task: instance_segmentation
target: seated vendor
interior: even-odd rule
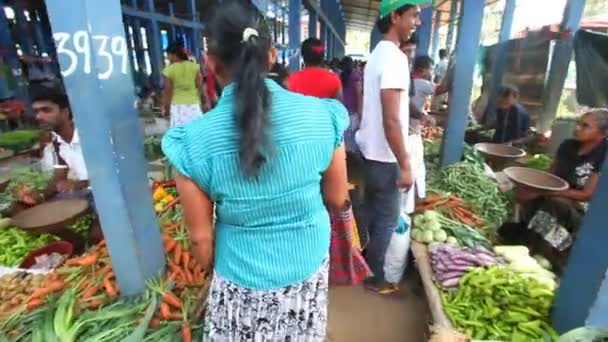
[[[596,109],[583,115],[579,120],[574,132],[574,139],[565,140],[559,147],[551,172],[565,180],[569,183],[570,188],[564,191],[547,193],[518,189],[517,194],[517,200],[523,211],[520,238],[531,244],[535,252],[543,254],[553,262],[558,271],[562,268],[586,210],[586,203],[590,200],[599,179],[601,167],[607,154],[608,120],[608,109]],[[508,231],[501,229],[501,234],[513,237],[514,231]]]
[[[530,127],[531,117],[529,113],[519,102],[519,90],[513,86],[504,86],[499,90],[496,106],[495,120],[488,120],[481,128],[471,131],[475,133],[482,130],[495,129],[494,137],[490,139],[478,134],[471,135],[466,139],[467,143],[490,142],[500,144],[520,144],[524,142]]]
[[[88,173],[85,164],[79,139],[78,132],[75,127],[67,96],[53,89],[42,88],[33,94],[32,107],[37,121],[41,129],[51,132],[52,140],[44,148],[42,162],[43,168],[53,171],[53,179],[45,195],[65,197],[62,193],[77,192],[89,193]]]
[[[497,104],[496,120],[494,125],[495,131],[493,142],[502,144],[509,143],[520,143],[526,136],[530,127],[530,115],[526,109],[518,102],[519,98],[519,92],[517,88],[510,86],[503,86],[499,93]]]
[[[46,199],[86,199],[93,206],[93,200],[89,185],[88,174],[81,148],[78,132],[73,121],[73,117],[69,105],[68,97],[60,91],[44,87],[38,87],[32,94],[32,107],[40,128],[51,132],[51,141],[44,148],[41,163],[43,168],[53,172],[52,180],[46,190],[41,194],[35,194],[31,196],[31,204],[39,203]],[[91,239],[95,241],[101,239],[97,223],[91,230]]]

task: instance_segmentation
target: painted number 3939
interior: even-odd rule
[[[102,35],[96,35],[90,36],[87,31],[82,30],[72,33],[58,32],[53,35],[56,43],[56,49],[58,55],[62,54],[68,58],[67,64],[62,63],[62,76],[67,77],[74,73],[79,67],[83,68],[84,73],[91,74],[91,60],[94,54],[99,66],[96,71],[99,79],[109,79],[118,67],[122,74],[126,74],[128,65],[128,51],[126,42],[124,37],[117,36],[113,37]],[[118,62],[115,67],[115,59],[118,58]]]

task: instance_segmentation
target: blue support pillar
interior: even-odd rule
[[[320,24],[320,36],[319,38],[323,44],[327,47],[327,27],[325,23],[326,22],[321,21]]]
[[[193,28],[191,32],[191,36],[192,52],[195,56],[198,63],[201,56],[202,46],[202,31],[197,28]],[[187,9],[190,17],[192,21],[199,22],[199,14],[196,7],[196,0],[187,0]]]
[[[177,41],[181,42],[184,47],[189,50],[190,48],[189,43],[187,39],[185,31],[183,28],[184,27],[176,26],[175,25],[176,37],[176,41]]]
[[[290,71],[294,72],[300,70],[300,57],[301,33],[301,14],[302,0],[289,0],[289,23],[288,27],[289,37],[289,48],[290,52],[289,57],[289,67]]]
[[[37,51],[40,56],[43,53],[49,54],[49,49],[47,45],[47,40],[45,39],[44,32],[43,24],[41,20],[41,14],[39,10],[38,10],[33,13],[31,13],[31,17],[34,24],[34,28]]]
[[[13,96],[23,101],[27,100],[27,84],[23,78],[21,66],[15,49],[15,45],[8,20],[5,15],[3,9],[0,13],[0,50],[2,53],[2,59],[6,64],[12,77],[16,84],[16,89],[11,89],[9,80],[4,78],[0,79],[0,96]],[[0,9],[2,9],[6,4],[5,0],[0,0]]]
[[[371,30],[370,45],[370,52],[372,52],[376,46],[383,38],[383,37],[381,33],[375,25],[372,31]]]
[[[538,121],[537,126],[541,132],[548,130],[551,126],[556,115],[560,99],[567,75],[567,73],[573,51],[573,36],[563,40],[557,40],[554,47],[547,79],[545,85],[542,98],[542,109]],[[580,28],[580,22],[585,6],[585,0],[568,0],[565,9],[561,26],[562,30],[569,30],[574,33]]]
[[[128,28],[131,27],[131,19],[124,15],[123,20],[124,30],[127,44],[128,48],[128,57],[131,68],[133,80],[136,86],[140,84],[138,77],[139,72],[138,71],[139,66],[136,59],[134,60],[133,56],[135,55],[135,46],[133,37],[136,32],[130,33]]]
[[[147,37],[150,57],[150,62],[152,70],[151,76],[152,82],[154,87],[160,87],[161,81],[161,70],[164,64],[163,52],[162,51],[160,29],[158,21],[151,19],[148,23],[146,33]],[[155,10],[154,0],[146,0],[146,10],[153,13]]]
[[[430,57],[434,59],[434,61],[438,62],[438,54],[440,39],[439,30],[441,25],[442,17],[442,12],[438,10],[436,10],[434,23],[432,37],[432,44],[431,53]]]
[[[491,94],[484,118],[486,122],[492,122],[495,120],[496,100],[499,90],[503,83],[503,78],[508,57],[508,42],[510,38],[516,5],[516,0],[506,0],[499,37],[499,41],[496,47],[493,64],[492,77],[492,83]]]
[[[41,27],[42,35],[44,40],[44,44],[47,50],[46,51],[51,57],[56,58],[56,53],[54,41],[52,35],[50,34],[51,28],[47,11],[45,6],[41,5],[37,11],[39,23]]]
[[[169,33],[168,31],[169,37],[169,44],[170,44],[175,41],[177,41],[177,35],[178,33],[175,25],[170,23],[169,26]],[[171,18],[175,18],[174,7],[174,2],[170,2],[168,3],[169,15]]]
[[[122,294],[128,296],[143,292],[146,287],[146,281],[163,271],[165,260],[159,231],[156,221],[147,178],[147,165],[143,152],[143,136],[137,115],[133,107],[133,84],[129,69],[126,65],[126,56],[121,53],[113,53],[111,64],[107,56],[98,54],[101,42],[110,41],[113,46],[123,46],[126,52],[126,42],[122,24],[122,14],[119,1],[80,0],[67,2],[63,0],[46,0],[54,38],[68,40],[67,49],[71,49],[74,38],[89,43],[90,63],[88,68],[80,54],[63,53],[59,55],[59,63],[62,69],[65,85],[80,136],[97,210]],[[107,40],[91,38],[95,37],[107,37]]]
[[[328,32],[327,37],[328,42],[327,45],[327,59],[331,61],[332,60],[334,56],[333,52],[334,44],[334,38],[332,33],[330,32]]]
[[[125,58],[129,57],[118,52],[111,55],[112,63],[108,60],[108,56],[98,54],[101,43],[109,41],[115,47],[123,46],[126,52],[126,42],[122,24],[120,1],[77,0],[46,0],[55,40],[67,40],[66,49],[72,53],[60,53],[59,60],[67,92],[81,139],[83,151],[98,212],[114,269],[122,294],[126,296],[142,293],[145,289],[147,280],[158,275],[164,268],[165,258],[151,198],[147,175],[147,165],[143,152],[143,136],[137,115],[132,105],[134,101],[132,80]],[[89,66],[82,54],[71,51],[74,39],[88,43]],[[93,36],[107,39],[92,39]]]
[[[145,54],[142,36],[140,20],[135,18],[131,20],[133,32],[134,49],[136,57],[136,61],[138,66],[138,73],[136,77],[138,85],[144,84],[146,80],[147,74],[147,66],[145,60]]]
[[[32,36],[29,29],[29,24],[26,18],[25,14],[25,10],[22,3],[18,2],[14,4],[13,8],[15,15],[15,19],[17,23],[18,34],[19,36],[18,42],[23,52],[26,54],[32,55],[34,51],[33,50],[33,46],[31,38]]]
[[[597,185],[588,209],[571,251],[565,271],[561,278],[552,313],[552,320],[553,326],[560,334],[576,328],[589,325],[597,327],[608,328],[608,250],[605,244],[608,239],[608,229],[606,229],[606,205],[608,201],[608,173],[603,173]],[[608,170],[608,159],[603,166],[603,170]]]
[[[429,50],[430,50],[432,30],[433,14],[433,6],[429,6],[422,9],[420,14],[421,26],[417,30],[417,38],[418,40],[416,50],[416,56],[422,56],[429,55]]]
[[[318,17],[314,10],[309,10],[309,15],[308,32],[309,30],[308,36],[312,38],[317,38],[317,29]]]
[[[462,16],[459,24],[455,60],[453,83],[450,92],[447,125],[442,143],[441,156],[441,166],[446,166],[460,161],[462,156],[465,131],[468,121],[468,115],[470,108],[470,101],[475,65],[479,48],[479,43],[484,13],[485,0],[467,0],[462,7]]]
[[[448,30],[446,38],[446,49],[450,52],[452,51],[453,45],[453,41],[455,28],[455,24],[458,18],[459,13],[458,12],[458,5],[459,1],[457,0],[453,0],[451,3],[449,22],[448,26]]]

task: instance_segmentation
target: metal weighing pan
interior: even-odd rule
[[[550,173],[544,171],[523,167],[509,167],[504,170],[504,173],[515,183],[519,186],[529,187],[534,189],[553,192],[562,191],[568,189],[569,185],[565,180]]]
[[[22,211],[12,217],[13,224],[21,229],[40,234],[52,234],[78,245],[82,245],[82,238],[65,227],[73,223],[87,213],[89,206],[88,200],[58,200],[56,201],[50,201]]]
[[[473,146],[475,150],[481,153],[486,161],[494,171],[502,171],[510,162],[523,157],[527,154],[523,149],[503,144],[483,143],[479,143]]]

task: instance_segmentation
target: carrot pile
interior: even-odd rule
[[[445,216],[453,220],[455,220],[472,227],[483,228],[484,226],[484,221],[474,214],[467,206],[464,202],[464,200],[457,196],[452,194],[447,195],[437,194],[432,194],[428,196],[421,202],[416,205],[416,212],[419,213],[429,210],[433,210],[441,212]]]
[[[6,320],[0,319],[0,340],[17,341],[32,341],[37,331],[50,326],[40,326],[50,311],[57,315],[62,304],[74,311],[73,318],[85,322],[96,319],[90,316],[100,315],[99,321],[107,321],[107,326],[119,326],[114,332],[117,341],[129,334],[135,334],[143,326],[142,341],[173,340],[192,341],[194,336],[198,340],[202,332],[201,320],[206,304],[206,298],[210,283],[207,273],[192,255],[189,234],[183,222],[181,209],[178,205],[168,211],[160,214],[162,240],[166,257],[165,273],[158,278],[148,282],[146,293],[134,299],[134,303],[124,302],[130,300],[120,296],[120,290],[114,272],[105,241],[88,249],[85,254],[68,259],[63,265],[46,276],[39,287],[35,289],[23,304],[21,309]],[[77,334],[85,340],[92,340],[89,335],[100,329],[94,325],[90,326],[83,324]],[[49,333],[59,337],[63,331],[56,331],[51,324]],[[116,315],[121,309],[129,315]],[[150,317],[143,312],[150,309]],[[70,298],[69,303],[65,304],[64,298]],[[107,315],[108,319],[101,319]]]
[[[49,274],[44,285],[33,292],[27,303],[27,309],[32,310],[44,304],[46,298],[50,295],[61,292],[66,289],[74,287],[77,288],[77,298],[80,309],[96,309],[105,303],[107,303],[117,298],[119,294],[119,290],[104,240],[97,245],[91,248],[84,255],[66,260],[63,266],[57,270]]]

